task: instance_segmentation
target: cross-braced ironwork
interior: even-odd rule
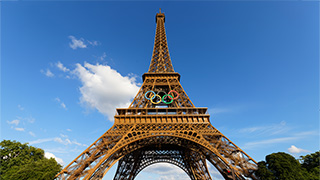
[[[207,108],[199,108],[195,107],[183,89],[180,83],[180,75],[174,71],[169,55],[164,25],[165,16],[161,12],[156,15],[156,21],[157,25],[156,32],[154,49],[149,71],[143,75],[143,83],[139,91],[129,107],[130,108],[118,108],[115,117],[114,125],[59,173],[55,179],[101,179],[116,162],[120,162],[113,180],[132,180],[145,168],[155,163],[164,162],[173,164],[185,171],[191,180],[209,180],[211,179],[206,162],[210,162],[221,174],[226,179],[241,180],[248,179],[257,179],[255,172],[257,169],[257,163],[249,156],[214,127],[212,125],[209,120],[210,116],[207,112]]]

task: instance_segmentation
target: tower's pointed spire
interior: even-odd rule
[[[157,25],[156,29],[155,40],[154,46],[153,53],[148,73],[159,73],[174,72],[169,53],[166,36],[164,22],[165,24],[165,17],[164,13],[161,13],[161,7],[156,15],[156,21]]]

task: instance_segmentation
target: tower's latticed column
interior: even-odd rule
[[[185,171],[191,180],[209,180],[211,179],[206,162],[210,162],[221,174],[226,179],[240,180],[249,179],[257,179],[255,172],[257,169],[257,163],[249,156],[214,127],[212,125],[209,120],[210,116],[207,112],[207,108],[199,108],[195,107],[185,92],[180,83],[180,74],[174,72],[170,58],[167,43],[166,35],[164,26],[165,18],[164,14],[160,12],[156,16],[156,20],[157,26],[156,31],[154,48],[152,58],[148,72],[143,75],[143,84],[129,107],[130,108],[118,108],[113,126],[58,174],[55,179],[101,179],[114,164],[118,161],[118,167],[113,180],[133,180],[144,169],[153,164],[163,162],[173,164]]]

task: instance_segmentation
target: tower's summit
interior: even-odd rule
[[[161,13],[161,8],[159,8],[159,13],[156,14],[156,24],[157,22],[158,17],[160,18],[164,18],[163,19],[165,23],[165,17],[164,13]]]
[[[168,48],[166,35],[164,23],[165,23],[165,17],[164,13],[161,13],[161,9],[160,8],[159,13],[156,14],[156,30],[154,46],[153,53],[148,73],[169,73],[174,72],[174,70],[171,61]]]

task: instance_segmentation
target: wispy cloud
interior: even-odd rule
[[[39,139],[32,141],[29,142],[30,145],[38,144],[47,142],[52,141],[55,139],[53,138],[48,138],[44,139]]]
[[[43,70],[41,68],[40,72],[48,77],[53,77],[54,75],[49,69]]]
[[[58,102],[63,109],[67,110],[67,108],[64,102],[62,102],[60,98],[56,97],[58,98],[55,98],[55,101]]]
[[[66,106],[62,101],[61,106],[62,107],[67,110]]]
[[[319,136],[319,131],[307,131],[303,132],[299,132],[294,135],[298,136],[315,136],[313,135]]]
[[[69,43],[69,45],[72,49],[76,50],[74,49],[81,48],[87,48],[87,46],[84,42],[84,39],[83,38],[77,39],[73,36],[69,36],[69,39],[71,39],[71,43]]]
[[[31,131],[29,131],[29,134],[34,137],[37,136]]]
[[[251,109],[251,108],[256,106],[255,104],[249,103],[242,103],[240,104],[231,104],[222,106],[218,106],[210,107],[208,108],[208,112],[213,115],[225,113],[236,113],[246,111],[247,109]]]
[[[70,132],[73,130],[69,129],[65,129]]]
[[[293,154],[296,154],[306,152],[311,152],[311,151],[299,148],[293,145],[292,144],[290,148],[288,148],[288,151]]]
[[[297,140],[307,138],[307,137],[312,135],[316,135],[315,131],[307,131],[305,132],[300,132],[292,134],[291,135],[291,136],[276,138],[267,139],[258,141],[250,142],[244,144],[244,146],[242,146],[242,149],[250,149],[256,147],[262,147],[274,145],[281,143],[288,143]]]
[[[18,124],[19,126],[20,120],[14,119],[16,120],[8,121],[6,122],[9,124],[13,124],[17,126]]]
[[[60,135],[61,137],[65,138],[69,137],[67,135],[61,134]]]
[[[24,128],[20,128],[16,127],[17,128],[13,128],[17,131],[25,131],[25,129]]]
[[[101,65],[99,64],[93,65],[85,62],[84,66],[77,64],[77,68],[73,71],[75,75],[79,78],[82,84],[80,88],[81,95],[80,99],[83,104],[87,105],[87,107],[95,108],[101,113],[107,116],[111,122],[115,113],[115,109],[121,107],[129,107],[131,100],[135,95],[138,92],[139,88],[134,77],[123,76],[111,67],[107,65]]]
[[[66,138],[63,139],[59,137],[53,137],[55,138],[51,138],[39,139],[34,141],[30,141],[29,143],[30,145],[39,144],[47,142],[55,142],[65,145],[72,145],[74,144],[75,145],[88,147],[86,146],[88,145],[80,143],[75,140],[71,141],[70,139]]]
[[[104,61],[106,57],[107,57],[106,52],[102,52],[104,53],[100,56],[94,56],[97,60],[101,62],[102,61]]]
[[[67,72],[71,70],[67,68],[59,61],[56,63],[56,65],[58,68],[60,70],[64,72]]]
[[[263,126],[257,126],[253,127],[245,128],[239,130],[240,133],[255,133],[259,135],[273,135],[280,134],[290,131],[288,130],[292,129],[287,126],[285,121],[283,121],[278,124],[275,124]]]
[[[92,41],[86,40],[83,38],[81,38],[77,39],[77,38],[73,36],[69,36],[69,39],[71,39],[71,43],[69,43],[70,48],[74,49],[74,50],[78,48],[86,48],[89,46],[87,45],[95,46],[99,45],[99,42],[97,41]]]
[[[91,41],[87,40],[88,43],[93,46],[98,46],[99,44],[99,42],[97,41]]]
[[[294,140],[301,139],[298,137],[284,137],[282,138],[276,138],[264,140],[252,142],[245,143],[243,147],[241,148],[244,149],[250,149],[254,147],[261,146],[267,146],[272,144],[276,144],[284,142],[290,142]]]
[[[31,117],[27,118],[24,118],[30,123],[34,123],[35,122],[35,118]]]
[[[31,117],[33,116],[27,117],[19,117],[18,115],[17,119],[19,119],[15,121],[23,122],[34,123],[36,121],[35,118]]]
[[[232,109],[228,108],[210,108],[209,111],[210,114],[214,114],[227,113],[232,111]]]
[[[23,111],[24,109],[25,108],[20,105],[18,105],[19,110]]]

